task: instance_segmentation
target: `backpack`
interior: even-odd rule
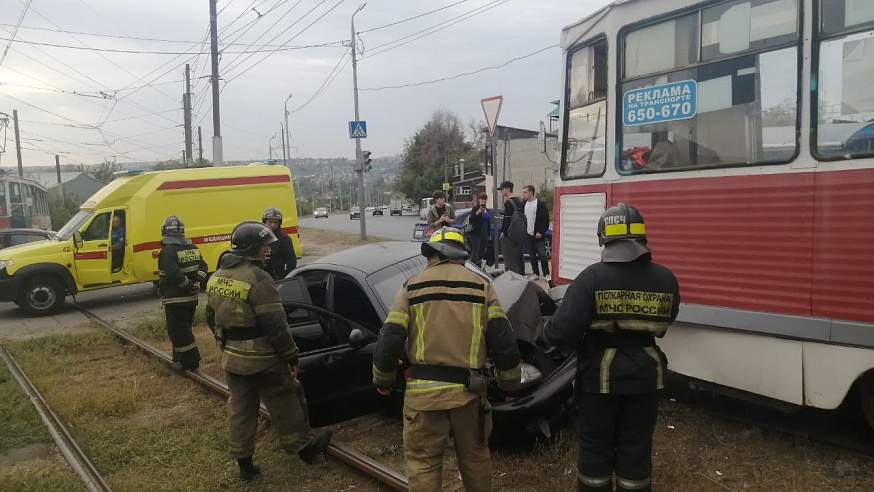
[[[524,209],[519,207],[515,199],[508,199],[513,204],[514,209],[506,235],[515,245],[519,245],[523,243],[527,237],[527,219],[524,212]]]
[[[471,217],[474,213],[470,213],[464,220],[462,224],[461,231],[465,235],[470,233],[473,232],[473,225],[470,221]]]

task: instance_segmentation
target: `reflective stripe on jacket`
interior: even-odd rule
[[[222,369],[235,374],[246,375],[266,370],[283,360],[291,365],[297,364],[299,351],[288,329],[286,314],[281,304],[279,294],[270,276],[251,261],[242,261],[229,268],[216,271],[207,284],[208,303],[207,310],[207,322],[214,332],[216,327],[227,335],[222,354]],[[256,327],[262,335],[241,341],[234,338],[249,338],[233,336],[233,331],[250,332]]]
[[[425,271],[413,277],[401,288],[381,330],[374,352],[374,384],[385,388],[393,384],[398,360],[407,352],[411,363],[474,369],[482,369],[490,356],[497,369],[499,386],[509,391],[515,390],[520,386],[521,372],[520,358],[514,335],[504,312],[490,283],[455,260],[439,261],[435,254]],[[478,396],[465,390],[464,385],[450,382],[412,379],[407,381],[405,403],[415,410],[433,410],[453,408],[465,405]]]
[[[199,250],[195,245],[164,244],[159,254],[158,264],[159,270],[159,285],[162,296],[162,304],[197,303],[197,292],[193,286],[194,282],[205,283],[207,275],[207,265],[203,259]]]
[[[676,278],[670,270],[649,260],[647,255],[634,261],[625,263],[601,262],[589,266],[571,284],[554,316],[544,329],[544,335],[552,345],[578,348],[578,379],[581,391],[611,394],[650,392],[663,388],[667,359],[655,343],[655,337],[663,337],[670,324],[677,318],[680,300],[679,286]]]

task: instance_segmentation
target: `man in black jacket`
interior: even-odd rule
[[[677,279],[670,270],[651,261],[651,253],[646,244],[646,233],[643,217],[637,209],[621,202],[603,212],[598,225],[599,243],[604,246],[600,262],[590,265],[571,284],[554,316],[544,329],[544,337],[550,345],[576,348],[578,353],[576,389],[579,397],[578,491],[612,492],[614,471],[618,491],[651,491],[652,455],[652,437],[657,418],[659,390],[663,389],[667,360],[655,342],[655,337],[662,337],[678,314],[680,295]]]
[[[545,238],[546,232],[549,227],[549,214],[545,203],[537,198],[533,185],[526,185],[523,189],[524,208],[528,226],[526,243],[532,268],[532,275],[536,278],[540,278],[540,271],[538,259],[542,268],[544,279],[548,280],[550,274],[549,263],[545,248]]]
[[[178,217],[171,215],[165,219],[161,229],[163,237],[161,241],[162,247],[158,258],[159,276],[159,287],[165,313],[168,335],[173,347],[172,359],[177,370],[194,370],[198,368],[201,357],[192,332],[192,326],[201,283],[206,281],[207,273],[207,266],[199,250],[184,234],[184,225]]]
[[[282,212],[277,207],[268,207],[264,212],[262,219],[263,223],[270,227],[277,240],[270,245],[270,252],[265,262],[264,267],[265,271],[270,274],[273,279],[279,279],[283,278],[295,268],[297,263],[296,252],[295,254],[293,243],[289,235],[282,230],[281,226],[283,218]]]
[[[500,230],[500,243],[505,267],[505,271],[512,271],[524,276],[524,264],[522,260],[522,244],[517,244],[509,237],[508,230],[514,213],[518,210],[522,210],[524,206],[523,202],[513,193],[514,185],[511,181],[503,181],[498,188],[498,189],[504,199],[504,212],[502,224]]]

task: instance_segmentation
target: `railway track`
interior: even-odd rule
[[[367,475],[393,490],[402,491],[408,491],[408,482],[406,476],[362,454],[342,443],[332,440],[327,450],[328,456]],[[91,320],[112,332],[116,337],[172,367],[172,361],[171,357],[137,337],[120,329],[86,309],[73,303],[69,303]],[[208,393],[226,399],[229,395],[227,385],[207,374],[200,372],[185,371],[184,375],[191,379]],[[266,419],[270,420],[270,414],[262,404],[259,413]]]
[[[16,362],[4,349],[0,346],[0,357],[4,360],[13,376],[25,392],[33,404],[49,431],[60,451],[73,470],[81,479],[90,492],[111,492],[111,489],[66,428]]]

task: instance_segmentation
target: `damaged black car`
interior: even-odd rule
[[[399,361],[396,389],[393,398],[380,397],[376,392],[371,380],[372,353],[380,328],[404,281],[425,269],[426,260],[420,253],[420,243],[387,242],[362,246],[333,254],[296,269],[277,283],[293,336],[301,351],[299,378],[306,392],[312,426],[323,426],[399,405],[409,372],[407,361]],[[546,317],[552,316],[557,302],[540,286],[517,274],[506,273],[491,281],[514,330],[523,361],[522,390],[515,395],[504,395],[493,382],[487,394],[493,409],[493,441],[511,441],[550,437],[571,412],[577,355],[571,351],[541,346],[536,342]],[[485,278],[491,277],[468,261],[467,267]]]

